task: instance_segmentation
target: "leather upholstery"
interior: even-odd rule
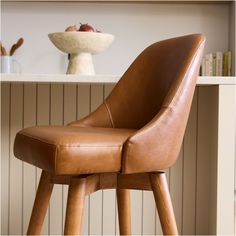
[[[93,139],[99,138],[106,148],[88,148],[86,154],[79,149],[71,151],[67,148],[68,152],[63,152],[62,158],[55,150],[43,156],[36,153],[39,148],[30,147],[32,141],[29,137],[33,131],[30,129],[19,133],[16,138],[15,145],[15,156],[42,168],[60,173],[75,174],[114,171],[121,171],[124,173],[133,173],[159,171],[169,167],[176,161],[181,145],[188,117],[203,52],[205,41],[205,37],[199,34],[195,34],[162,41],[154,44],[145,49],[136,59],[127,70],[103,104],[91,114],[81,120],[70,123],[70,127],[78,128],[78,137],[81,137],[82,133],[88,129],[90,130],[87,142],[92,144],[98,144]],[[67,133],[68,127],[59,128],[62,145],[73,145],[74,139],[67,138],[63,139],[63,132]],[[114,152],[109,144],[109,134],[111,139],[120,137],[119,142],[116,143],[116,151]],[[49,163],[46,159],[51,159],[54,158],[60,166],[55,168],[47,166]],[[41,128],[31,128],[38,131],[34,133],[35,137],[40,137]],[[54,142],[55,147],[58,140],[55,136],[51,136],[50,142]],[[40,149],[47,149],[46,143],[40,147]],[[51,130],[51,128],[44,128],[44,132],[48,134],[46,130]],[[48,164],[39,165],[43,161]],[[78,144],[82,140],[78,138],[77,143]],[[95,157],[99,156],[99,162]],[[99,129],[94,127],[104,127]],[[133,129],[137,129],[136,133]],[[54,163],[50,161],[50,165]],[[72,134],[75,135],[76,131]]]
[[[14,148],[14,153],[16,157],[49,172],[60,175],[84,173],[82,174],[106,172],[118,172],[121,168],[121,158],[122,146],[125,141],[135,130],[123,129],[97,128],[86,127],[62,126],[37,126],[33,127],[27,128],[19,132],[16,136]]]

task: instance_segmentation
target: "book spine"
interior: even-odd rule
[[[213,76],[213,54],[207,54],[206,57],[206,64],[205,62],[206,66],[206,76]]]
[[[227,64],[228,68],[228,74],[226,75],[231,76],[232,74],[232,54],[229,50],[228,55],[228,66]]]
[[[221,52],[216,52],[216,76],[222,76],[223,74],[223,53]]]
[[[225,52],[223,56],[223,75],[226,76],[228,75],[228,52]]]
[[[216,54],[213,54],[213,76],[216,76]]]
[[[206,60],[205,55],[202,60],[201,71],[201,75],[204,76],[206,75]]]

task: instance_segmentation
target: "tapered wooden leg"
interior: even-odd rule
[[[163,233],[165,235],[178,235],[178,232],[176,223],[172,204],[170,196],[167,182],[166,178],[165,173],[154,173],[150,174],[150,179],[153,192],[157,208],[159,215]]]
[[[41,230],[44,220],[47,210],[49,202],[53,188],[53,184],[51,183],[50,182],[50,174],[44,171],[43,170],[41,176],[40,181],[38,187],[34,204],[28,228],[27,235],[39,235],[41,232]]]
[[[85,195],[86,193],[86,179],[84,178],[72,178],[70,183],[68,195],[67,205],[66,216],[65,225],[65,229],[64,234],[67,235],[80,235],[81,229],[83,212]]]
[[[131,222],[130,203],[130,194],[129,190],[125,189],[117,189],[117,199],[118,209],[119,223],[120,235],[131,235]]]

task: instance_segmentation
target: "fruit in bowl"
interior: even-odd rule
[[[101,32],[95,29],[89,24],[81,24],[78,30],[75,24],[66,28],[65,32],[60,32],[50,33],[48,36],[52,43],[61,51],[65,53],[69,54],[69,63],[67,71],[67,74],[93,75],[95,74],[92,57],[92,55],[100,53],[106,50],[110,46],[114,39],[113,35],[105,33],[101,33]]]
[[[77,28],[76,25],[72,25],[74,26],[70,26],[65,29],[65,32],[77,32]]]
[[[94,28],[90,25],[87,23],[88,24],[84,24],[80,23],[80,29],[79,27],[78,31],[89,32],[95,32]]]
[[[70,26],[65,29],[65,32],[78,32],[76,31],[81,32],[94,32],[101,33],[101,31],[93,28],[92,26],[87,23],[86,24],[80,23],[80,27],[77,29],[76,25]]]

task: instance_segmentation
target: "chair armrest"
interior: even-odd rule
[[[178,112],[170,107],[166,107],[161,109],[159,113],[146,125],[127,140],[124,146],[123,158],[122,161],[123,173],[130,173],[153,172],[163,170],[173,165],[176,160],[177,160],[183,138],[186,124],[187,122],[187,116],[183,117],[178,117]]]

